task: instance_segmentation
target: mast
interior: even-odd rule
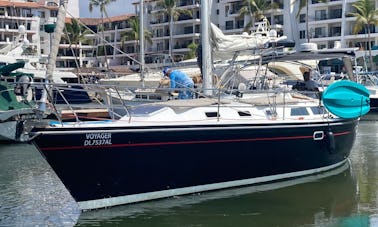
[[[201,3],[201,34],[202,56],[202,62],[203,84],[204,94],[208,96],[212,96],[213,92],[212,91],[213,87],[212,78],[212,60],[211,56],[210,33],[210,13],[210,9],[209,5],[211,4],[211,0],[203,0]]]
[[[145,64],[144,59],[145,55],[144,50],[144,11],[144,0],[140,0],[140,32],[139,38],[140,46],[140,66],[141,64],[140,71],[140,75],[142,83],[142,87],[144,87],[144,78],[145,80],[144,73],[144,68]]]
[[[55,31],[53,37],[50,50],[48,61],[46,68],[45,84],[46,86],[44,90],[43,91],[42,96],[39,102],[39,110],[43,112],[45,112],[46,108],[47,97],[48,93],[47,89],[50,82],[52,82],[53,78],[53,73],[56,65],[56,61],[60,42],[63,31],[65,25],[66,9],[66,5],[68,4],[68,0],[60,0]]]
[[[53,38],[51,45],[51,48],[48,61],[46,73],[46,79],[51,81],[52,79],[54,68],[55,70],[57,56],[59,48],[59,46],[61,38],[65,24],[66,10],[66,5],[68,4],[68,0],[60,0],[60,4],[59,8],[55,30]]]

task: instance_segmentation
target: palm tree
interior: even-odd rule
[[[371,70],[375,70],[375,64],[374,64],[372,55],[371,50],[371,25],[377,26],[378,24],[378,9],[375,8],[375,4],[373,1],[369,0],[360,0],[351,5],[358,11],[354,13],[350,13],[350,15],[356,17],[356,22],[353,28],[353,33],[356,34],[358,33],[365,28],[366,28],[368,35],[368,40],[369,58]]]
[[[94,8],[95,7],[99,7],[101,16],[101,24],[100,28],[102,32],[102,40],[105,57],[105,63],[108,70],[109,68],[107,61],[107,54],[104,39],[105,41],[104,30],[104,17],[105,15],[108,19],[108,14],[106,8],[109,4],[116,1],[117,0],[89,0],[89,11],[92,12]]]
[[[191,59],[195,57],[197,52],[198,44],[197,44],[193,42],[191,43],[186,47],[189,48],[190,51],[188,53],[186,57],[187,59]]]
[[[69,44],[69,50],[70,48],[75,58],[76,64],[78,67],[79,65],[77,62],[77,54],[75,54],[75,50],[78,50],[77,45],[81,43],[82,42],[87,40],[86,35],[91,33],[91,31],[87,29],[79,23],[77,19],[72,19],[70,23],[66,23],[65,26],[66,31],[65,32],[62,37],[62,39],[67,41]],[[76,45],[74,49],[71,49],[72,45]]]
[[[173,34],[173,22],[177,20],[178,19],[180,15],[187,15],[192,16],[192,12],[190,10],[177,8],[177,0],[160,0],[157,2],[157,6],[162,8],[162,13],[167,15],[169,20],[169,33],[170,37],[169,50],[169,55],[172,61],[174,61],[173,57],[172,56]]]
[[[244,0],[243,5],[239,10],[240,17],[241,16],[249,16],[250,20],[250,22],[245,25],[244,30],[244,31],[249,32],[255,21],[259,21],[265,18],[265,12],[271,9],[275,9],[279,7],[278,6],[277,3],[272,3],[268,1],[264,0]]]
[[[130,25],[131,29],[130,31],[126,31],[121,33],[121,40],[122,50],[124,47],[124,42],[130,40],[136,40],[134,48],[136,51],[136,45],[140,45],[139,40],[140,42],[140,37],[139,39],[140,33],[140,27],[141,29],[139,17],[129,18],[128,22]],[[144,30],[144,40],[147,40],[151,45],[152,43],[152,34],[149,30],[145,29]]]

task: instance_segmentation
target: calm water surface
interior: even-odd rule
[[[350,159],[350,163],[336,170],[325,174],[267,185],[225,190],[178,197],[137,204],[128,205],[88,212],[80,213],[76,204],[62,184],[35,148],[29,144],[0,144],[0,226],[126,226],[186,226],[191,227],[214,226],[218,227],[227,226],[255,226],[259,227],[286,226],[299,226],[312,227],[316,226],[357,227],[378,226],[378,121],[361,121],[359,126],[357,139]]]

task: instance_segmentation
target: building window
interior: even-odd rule
[[[216,12],[217,15],[219,15],[219,9],[217,9]]]
[[[300,33],[300,39],[305,39],[306,38],[306,34],[305,30],[301,30]]]
[[[192,34],[193,32],[193,27],[192,26],[190,27],[184,27],[184,34]]]
[[[1,7],[0,10],[0,16],[5,16],[5,12],[6,12],[5,8]]]
[[[315,38],[321,38],[326,36],[325,32],[325,28],[323,27],[317,27],[319,28],[315,28]]]
[[[53,9],[50,13],[50,16],[53,17],[57,17],[58,13],[58,11],[54,10]]]
[[[336,36],[340,36],[341,34],[341,27],[331,27],[330,30],[331,34],[329,35],[333,37]]]
[[[305,23],[306,21],[306,14],[300,14],[299,19],[300,23]]]
[[[32,16],[31,11],[31,9],[22,9],[21,13],[23,17],[31,17]]]
[[[283,25],[284,24],[283,15],[277,15],[275,16],[274,17],[274,24],[278,24]]]
[[[233,21],[226,21],[226,25],[225,23],[226,27],[226,30],[230,30],[234,28],[233,23]]]
[[[339,9],[334,9],[330,11],[330,19],[338,18],[342,18],[342,10],[341,8]]]
[[[319,10],[315,11],[315,20],[325,20],[327,19],[326,10]]]
[[[200,25],[195,25],[195,33],[200,33]]]
[[[236,28],[238,28],[239,29],[244,27],[244,20],[237,20],[236,23]]]

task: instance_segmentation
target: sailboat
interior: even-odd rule
[[[210,65],[204,61],[204,86],[206,98],[187,100],[176,100],[135,106],[131,108],[125,107],[125,113],[117,118],[75,122],[51,121],[35,124],[27,134],[71,194],[78,203],[81,210],[88,210],[194,193],[286,180],[316,174],[334,169],[346,163],[356,137],[356,130],[360,117],[369,111],[369,95],[364,87],[349,81],[336,82],[324,92],[321,100],[297,95],[288,91],[255,94],[239,96],[222,96],[219,89],[212,89],[207,77]],[[205,28],[202,33],[204,41],[209,41],[207,34],[206,19],[202,24]],[[211,47],[203,42],[203,50]],[[205,12],[207,3],[202,3]]]

